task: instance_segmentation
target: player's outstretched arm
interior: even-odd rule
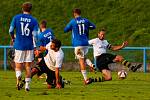
[[[93,30],[94,29],[97,27],[93,24],[94,23],[89,22],[89,29]]]
[[[64,29],[64,33],[68,32],[72,30],[72,25],[73,21],[71,20]]]
[[[111,46],[111,50],[115,51],[118,50],[122,49],[123,48],[129,44],[127,43],[129,42],[125,41],[120,45],[116,46]]]

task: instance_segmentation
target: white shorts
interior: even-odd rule
[[[18,63],[31,62],[34,60],[34,54],[33,50],[24,50],[26,51],[19,50],[15,50],[15,55],[14,62]]]
[[[76,49],[74,50],[76,58],[78,59],[81,58],[85,58],[85,56],[88,52],[88,46],[79,46],[74,48]]]

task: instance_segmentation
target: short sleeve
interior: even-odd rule
[[[95,39],[92,39],[88,41],[89,45],[94,45],[95,43]]]
[[[62,66],[64,55],[63,53],[59,53],[56,57],[56,63],[55,67],[57,68],[61,68]]]

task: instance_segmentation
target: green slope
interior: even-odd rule
[[[72,9],[76,7],[81,8],[82,12],[82,16],[87,18],[96,24],[97,28],[97,29],[90,32],[90,38],[92,38],[96,37],[96,35],[99,29],[103,27],[106,27],[108,31],[107,37],[109,41],[115,44],[120,44],[122,41],[127,40],[129,41],[129,46],[149,46],[150,44],[149,42],[150,34],[149,35],[150,30],[149,25],[150,27],[150,19],[149,21],[150,15],[150,1],[148,0],[31,0],[29,1],[33,3],[33,6],[32,15],[38,19],[39,22],[43,19],[47,19],[48,21],[48,26],[52,28],[54,30],[56,37],[63,41],[63,45],[71,45],[71,34],[65,34],[64,35],[63,30],[65,26],[69,21],[72,17]],[[0,45],[8,45],[9,43],[10,38],[8,34],[9,25],[12,18],[15,14],[21,13],[21,4],[26,1],[24,0],[0,0],[1,4],[0,5],[0,37],[2,38],[0,41]]]

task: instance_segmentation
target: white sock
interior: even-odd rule
[[[20,75],[22,74],[21,71],[16,71],[16,77],[17,79],[22,76]]]
[[[85,61],[87,65],[91,67],[93,65],[91,61],[88,59],[85,60]]]
[[[30,89],[29,84],[27,81],[25,84],[25,89]]]
[[[28,83],[30,83],[31,82],[31,78],[25,78],[25,82]]]
[[[86,70],[81,70],[81,72],[84,78],[84,80],[87,80],[87,77]]]

